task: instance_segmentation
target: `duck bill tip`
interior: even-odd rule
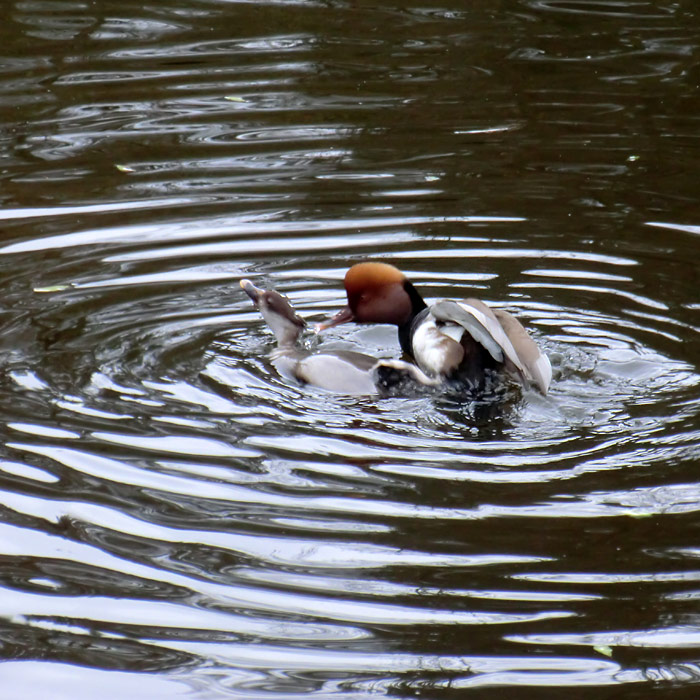
[[[322,322],[315,325],[314,332],[319,333],[329,328],[345,323],[350,322],[354,320],[354,315],[349,306],[346,306],[333,316],[325,321]]]
[[[260,296],[261,290],[256,287],[250,280],[245,278],[240,280],[240,286],[243,290],[253,302],[257,302]]]

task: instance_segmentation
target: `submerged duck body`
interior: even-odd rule
[[[493,309],[478,299],[469,298],[462,301],[441,300],[428,307],[411,282],[395,267],[386,263],[369,262],[355,264],[346,274],[344,283],[349,304],[329,320],[319,326],[319,330],[350,321],[393,324],[397,326],[401,348],[430,377],[442,379],[458,379],[480,389],[490,372],[504,370],[525,385],[533,384],[543,395],[547,393],[552,377],[551,363],[518,320],[506,311]]]
[[[277,291],[258,288],[249,279],[242,279],[240,285],[259,311],[275,336],[278,346],[271,355],[274,364],[280,373],[291,377],[302,383],[338,393],[365,395],[383,393],[404,381],[429,386],[436,385],[435,380],[427,376],[417,366],[398,360],[380,360],[364,354],[345,350],[313,352],[300,347],[300,337],[306,327],[305,321],[297,315],[289,301]]]

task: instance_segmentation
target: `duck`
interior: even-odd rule
[[[354,395],[388,394],[406,386],[425,387],[437,386],[438,382],[424,373],[415,365],[401,360],[379,359],[355,351],[341,350],[313,352],[302,347],[299,339],[308,325],[295,311],[288,299],[275,290],[258,288],[248,279],[241,279],[240,286],[260,312],[276,338],[277,347],[271,354],[273,364],[280,373],[301,383],[333,392]]]
[[[334,316],[316,326],[317,332],[347,322],[395,324],[398,328],[399,342],[402,350],[429,378],[445,381],[455,379],[466,383],[470,388],[482,390],[492,374],[505,372],[525,386],[533,386],[543,395],[547,395],[552,377],[551,363],[525,328],[512,314],[500,309],[493,309],[479,299],[468,298],[461,301],[442,299],[428,306],[414,286],[398,268],[387,262],[360,262],[349,268],[344,279],[348,304]]]

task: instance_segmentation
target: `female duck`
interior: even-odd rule
[[[416,289],[396,267],[385,263],[368,262],[356,264],[347,271],[344,282],[349,304],[325,323],[319,324],[317,331],[349,321],[394,324],[398,326],[400,346],[428,376],[442,379],[457,378],[476,387],[483,387],[487,371],[503,369],[524,384],[534,384],[544,395],[548,391],[552,374],[550,362],[517,319],[505,311],[490,308],[478,299],[470,298],[463,301],[441,300],[428,307]]]
[[[299,339],[306,326],[305,321],[297,315],[288,300],[277,291],[258,288],[250,280],[244,279],[239,284],[258,309],[275,336],[278,346],[272,354],[273,362],[280,373],[292,377],[300,382],[335,392],[350,394],[371,394],[382,393],[405,381],[430,386],[438,383],[426,375],[416,366],[399,360],[378,360],[370,356],[355,352],[342,350],[312,353],[299,347]]]

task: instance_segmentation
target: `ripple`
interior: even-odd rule
[[[671,10],[659,11],[665,9],[656,7],[652,3],[644,1],[626,0],[526,0],[526,3],[537,9],[558,13],[580,14],[587,18],[596,16],[653,19],[667,17]]]
[[[17,6],[0,79],[5,100],[0,262],[3,456],[0,460],[0,642],[8,659],[3,698],[31,696],[39,676],[77,697],[108,695],[279,697],[461,696],[472,689],[508,687],[510,693],[620,693],[697,685],[698,487],[697,220],[695,13],[687,6],[631,1],[525,0],[500,13],[477,7],[368,7],[310,2],[208,2],[164,7],[121,7],[98,3],[24,2]],[[351,263],[370,258],[397,263],[428,299],[476,296],[521,318],[552,359],[554,380],[548,397],[507,386],[498,405],[434,391],[385,397],[335,394],[297,383],[274,369],[272,334],[237,284],[245,276],[282,291],[310,324],[346,303],[341,279]],[[307,350],[353,350],[388,359],[399,355],[395,327],[349,325],[302,338]]]

